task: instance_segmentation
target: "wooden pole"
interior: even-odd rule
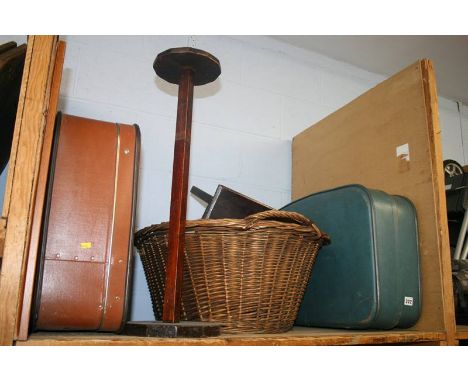
[[[181,75],[179,87],[175,144],[174,153],[172,183],[170,217],[170,224],[168,238],[168,256],[166,270],[166,275],[163,314],[163,321],[172,323],[180,321],[180,301],[183,277],[183,259],[185,247],[185,228],[190,152],[191,130],[193,99],[193,74],[191,69],[184,69]]]
[[[197,49],[185,47],[169,49],[157,55],[153,66],[158,76],[171,83],[179,85],[177,116],[173,168],[170,215],[168,238],[168,255],[166,267],[166,273],[163,312],[162,320],[166,323],[176,323],[180,322],[181,298],[183,275],[183,261],[185,246],[185,227],[187,200],[189,169],[193,95],[194,86],[204,85],[213,81],[220,75],[221,71],[219,60],[207,52]]]

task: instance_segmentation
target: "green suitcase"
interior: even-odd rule
[[[406,328],[413,326],[420,316],[421,302],[418,240],[416,211],[412,203],[406,198],[368,189],[360,185],[350,185],[310,195],[286,205],[283,210],[298,212],[310,218],[331,237],[331,244],[320,250],[296,320],[296,325],[356,329],[390,329],[395,327]]]

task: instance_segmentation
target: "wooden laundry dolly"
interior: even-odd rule
[[[176,129],[173,168],[170,214],[168,240],[168,253],[162,322],[128,322],[125,330],[126,334],[135,335],[167,337],[199,337],[220,335],[220,325],[212,323],[180,321],[181,296],[183,275],[183,260],[185,245],[185,229],[189,168],[193,96],[194,86],[199,86],[212,82],[217,79],[221,72],[219,60],[209,53],[202,50],[186,47],[169,49],[157,55],[153,66],[157,75],[168,82],[179,85]]]

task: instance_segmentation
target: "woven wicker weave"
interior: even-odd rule
[[[186,221],[186,226],[183,287],[182,292],[182,319],[187,320],[218,322],[223,323],[223,333],[277,333],[291,330],[320,245],[328,243],[329,237],[320,231],[316,225],[299,213],[271,210],[252,215],[245,219],[227,219]],[[162,317],[167,249],[168,222],[138,230],[135,236],[135,243],[141,257],[156,317]]]

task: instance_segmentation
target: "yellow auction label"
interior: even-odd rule
[[[80,244],[80,248],[83,249],[88,249],[92,248],[92,242],[81,242]]]

